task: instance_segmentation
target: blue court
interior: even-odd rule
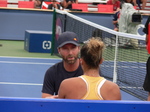
[[[48,68],[54,64],[62,60],[60,59],[54,59],[36,58],[27,58],[9,57],[0,57],[0,72],[1,70],[0,77],[0,97],[11,97],[36,98],[41,98],[41,93],[42,85],[45,73]],[[123,91],[121,91],[122,95],[122,100],[140,101],[141,100]]]
[[[0,57],[0,66],[1,72],[0,77],[0,96],[9,97],[27,97],[40,98],[41,96],[41,91],[44,75],[47,69],[54,64],[59,61],[61,60],[57,59],[48,59],[24,58],[18,58],[4,57]]]

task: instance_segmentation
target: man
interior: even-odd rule
[[[58,9],[61,9],[61,5],[63,4],[63,0],[33,0],[34,2],[35,8],[42,8],[42,4],[44,1],[47,2],[53,2],[52,7],[51,5],[47,8],[49,9],[53,9],[51,8],[53,7]],[[56,5],[56,3],[57,3],[57,4]]]
[[[106,4],[109,5],[113,5],[113,11],[116,12],[120,10],[120,1],[118,0],[108,0]]]
[[[42,4],[43,1],[47,2],[51,2],[51,0],[33,0],[34,2],[34,7],[37,8],[41,8]]]
[[[51,0],[52,3],[48,5],[48,9],[49,9],[53,10],[54,8],[57,9],[61,9],[61,5],[57,2],[55,1],[57,0]]]
[[[58,90],[61,82],[65,79],[73,77],[77,77],[83,74],[83,71],[79,62],[79,60],[78,56],[80,51],[80,47],[78,43],[77,35],[75,33],[67,31],[61,34],[58,39],[58,52],[62,58],[62,61],[58,63],[57,63],[48,69],[46,72],[44,79],[42,91],[42,98],[57,98]]]
[[[72,4],[75,3],[77,4],[78,2],[78,0],[63,0],[63,8],[66,9],[72,9]]]
[[[144,90],[149,92],[148,94],[148,98],[147,101],[150,101],[150,61],[150,57],[149,57],[146,64],[146,75],[145,80],[143,86]],[[145,24],[145,29],[144,27],[143,31],[146,35],[146,39],[144,40],[146,40],[147,48],[148,53],[150,54],[150,49],[148,48],[150,48],[149,44],[150,46],[148,37],[149,33],[149,29],[150,30],[148,26],[148,25],[150,22],[150,16],[149,16],[146,23]]]
[[[120,15],[120,11],[119,11],[115,13],[113,17],[114,30],[117,31],[119,31],[118,19]]]

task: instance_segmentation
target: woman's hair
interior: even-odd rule
[[[88,69],[94,68],[98,68],[99,66],[99,64],[102,59],[102,54],[104,46],[104,44],[101,40],[100,38],[95,38],[93,37],[87,41],[86,42],[82,47],[81,50],[81,54],[80,54],[82,59],[84,60],[88,67]]]

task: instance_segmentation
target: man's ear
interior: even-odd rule
[[[57,48],[58,52],[59,54],[60,52],[60,48]]]
[[[79,62],[80,60],[80,64],[82,64],[82,59],[80,57]]]
[[[60,56],[61,56],[60,52],[60,48],[57,49]]]
[[[83,62],[83,59],[81,57],[80,59],[80,63],[82,66]]]

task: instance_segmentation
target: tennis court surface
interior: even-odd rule
[[[62,60],[60,59],[36,58],[32,58],[14,57],[0,57],[0,72],[1,70],[0,79],[0,97],[17,97],[36,98],[41,98],[41,92],[44,75],[47,69],[54,64]],[[121,91],[122,95],[122,100],[140,101],[141,100],[123,91]]]

